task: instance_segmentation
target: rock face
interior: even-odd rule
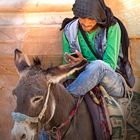
[[[0,120],[0,140],[11,140],[10,132],[12,124],[11,115],[11,111],[13,111],[15,106],[15,100],[12,95],[12,89],[14,88],[19,77],[18,77],[13,61],[13,52],[15,48],[21,49],[28,57],[30,61],[33,56],[39,56],[43,63],[44,67],[51,65],[57,65],[61,63],[62,48],[61,45],[61,33],[60,28],[62,20],[66,17],[72,17],[71,7],[74,0],[64,0],[63,2],[60,0],[38,0],[15,0],[11,1],[7,0],[1,0],[0,3],[0,97],[0,113],[1,111]],[[140,5],[139,0],[118,0],[114,1],[110,0],[106,0],[107,5],[112,8],[114,14],[122,20],[126,26],[128,31],[131,42],[130,51],[130,60],[134,69],[135,76],[137,77],[137,82],[135,86],[135,90],[140,91],[138,84],[140,84],[139,80],[140,76],[140,51],[139,47],[140,41],[140,15],[139,11],[140,9]]]

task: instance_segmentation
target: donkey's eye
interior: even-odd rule
[[[12,90],[12,95],[15,96],[16,92],[15,94],[15,89]]]
[[[42,99],[43,101],[43,96],[37,96],[35,97],[34,97],[31,99],[31,103],[34,104],[35,104],[41,101]]]

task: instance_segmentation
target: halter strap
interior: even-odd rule
[[[48,86],[48,90],[45,102],[42,109],[40,113],[37,117],[31,117],[27,115],[23,114],[19,112],[12,112],[12,116],[13,120],[17,121],[18,122],[22,122],[26,121],[34,123],[38,123],[42,118],[43,117],[46,110],[48,106],[48,103],[47,105],[49,97],[50,93],[51,82]]]
[[[75,115],[78,109],[80,104],[83,100],[83,98],[84,96],[80,97],[79,97],[75,105],[72,109],[68,117],[65,121],[66,122],[61,123],[58,127],[54,126],[51,130],[48,131],[48,135],[50,132],[50,136],[52,134],[55,134],[56,137],[54,138],[57,140],[61,140],[62,138],[61,129],[67,125],[70,124],[71,121]],[[65,133],[63,136],[64,138]]]

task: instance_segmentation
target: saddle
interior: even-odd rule
[[[91,118],[93,126],[94,132],[95,130],[95,135],[97,140],[123,140],[125,136],[125,125],[124,114],[120,106],[115,99],[108,95],[108,94],[103,87],[98,85],[98,86],[95,87],[84,96],[84,99],[87,105]],[[68,79],[62,84],[66,87],[75,79]]]
[[[86,94],[84,98],[91,116],[92,120],[93,127],[95,132],[96,139],[99,140],[121,140],[125,138],[125,125],[126,125],[123,112],[120,106],[116,100],[110,96],[109,96],[105,90],[102,86],[97,86],[94,88]]]

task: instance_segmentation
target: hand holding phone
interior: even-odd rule
[[[75,53],[69,53],[71,54],[65,53],[64,55],[65,61],[68,63],[74,62],[81,61],[84,59],[85,59],[82,54],[78,51],[73,52]]]

